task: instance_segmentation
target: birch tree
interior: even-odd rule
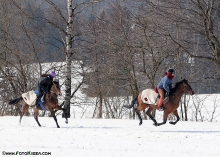
[[[63,28],[58,26],[54,23],[52,23],[52,25],[62,32],[65,36],[65,40],[63,40],[63,41],[65,48],[65,52],[64,52],[66,60],[65,74],[65,89],[64,108],[68,109],[67,110],[67,116],[70,117],[70,109],[71,99],[73,96],[72,92],[72,88],[71,83],[72,83],[71,79],[72,67],[72,63],[74,55],[78,49],[76,48],[73,49],[74,41],[77,35],[73,33],[76,28],[77,23],[74,23],[76,20],[77,15],[79,14],[94,3],[98,2],[100,1],[96,1],[88,2],[84,1],[80,2],[72,0],[67,0],[67,18],[66,20],[65,16],[60,8],[51,0],[44,0],[53,7],[57,14],[62,18],[66,25],[66,30],[62,29]],[[82,84],[82,82],[81,82],[76,89],[78,89]]]
[[[70,108],[71,90],[71,64],[72,60],[71,57],[73,53],[72,54],[72,49],[73,37],[72,30],[74,14],[72,4],[72,0],[67,0],[68,19],[67,23],[66,36],[66,68],[65,72],[66,76],[65,83],[65,102],[64,106],[67,110],[67,115],[69,119],[70,116]]]

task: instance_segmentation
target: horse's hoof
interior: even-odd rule
[[[66,119],[65,123],[68,124],[68,121]]]
[[[169,122],[170,124],[175,125],[177,123],[173,122]]]
[[[140,121],[139,126],[142,125],[142,121],[141,123]]]
[[[156,123],[152,124],[155,126],[158,126],[158,124]]]

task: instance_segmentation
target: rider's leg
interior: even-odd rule
[[[169,97],[169,93],[165,91],[164,94],[164,98],[163,102],[166,103],[168,101]]]
[[[158,104],[159,110],[163,110],[163,106],[161,105],[163,105],[164,95],[164,90],[162,89],[158,89],[160,97]]]
[[[43,94],[43,92],[41,87],[38,87],[38,94],[36,99],[35,106],[37,108],[39,104],[39,102]]]

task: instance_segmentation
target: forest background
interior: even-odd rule
[[[219,93],[220,87],[220,0],[101,0],[97,1],[85,0],[13,0],[0,0],[0,93],[0,115],[18,115],[21,106],[9,106],[8,101],[28,91],[36,89],[38,77],[42,74],[55,69],[63,91],[63,95],[60,100],[68,110],[69,117],[74,115],[76,107],[80,109],[82,118],[87,110],[91,111],[91,118],[135,118],[134,110],[124,111],[122,106],[129,103],[131,99],[144,89],[155,87],[168,68],[176,68],[174,83],[186,78],[196,94],[206,94],[202,97],[198,96],[190,97],[184,95],[180,105],[181,119],[188,121],[189,103],[192,98],[193,114],[192,120],[204,120],[201,112],[204,108],[204,100],[211,94]],[[220,107],[219,100],[219,95],[215,95],[212,106],[207,105],[206,110],[210,116],[209,121],[220,114],[214,115]],[[42,116],[49,115],[42,112]],[[32,115],[31,110],[27,115]]]

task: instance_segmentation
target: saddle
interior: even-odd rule
[[[141,96],[141,101],[142,99],[143,103],[148,104],[152,104],[156,105],[158,100],[159,100],[160,96],[158,93],[156,93],[154,89],[146,89],[142,91]],[[169,98],[170,97],[166,97],[163,102],[164,105],[166,102],[168,102]]]
[[[35,104],[37,97],[38,91],[36,90],[34,91],[29,91],[25,93],[22,94],[23,100],[30,106],[36,105]],[[39,103],[42,109],[45,110],[46,110],[43,104],[42,100],[39,100]],[[44,96],[43,94],[42,99]]]
[[[36,100],[37,96],[36,97],[35,91],[29,91],[27,92],[22,94],[23,99],[27,104],[31,106],[34,105],[35,105]]]

